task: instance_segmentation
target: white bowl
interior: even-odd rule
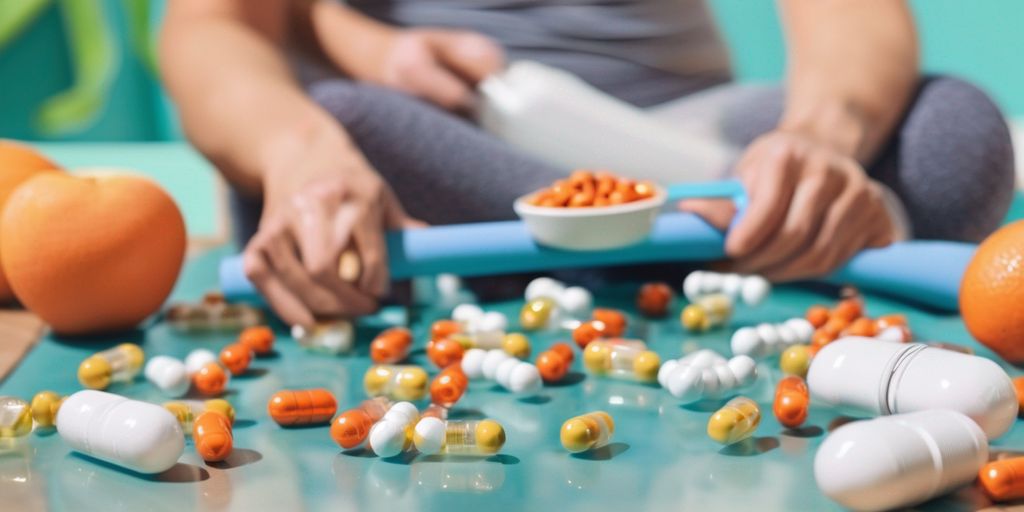
[[[595,207],[549,207],[532,205],[527,200],[538,192],[523,195],[514,202],[514,210],[523,221],[533,238],[542,245],[560,249],[585,251],[613,249],[628,246],[640,242],[648,236],[659,213],[666,200],[667,194],[664,188],[656,185],[654,197],[619,205]]]

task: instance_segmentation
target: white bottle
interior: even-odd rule
[[[147,380],[169,397],[175,398],[183,396],[188,390],[191,382],[189,373],[184,362],[170,356],[160,355],[150,359],[145,366],[144,373]]]
[[[94,390],[82,390],[66,398],[57,414],[56,425],[59,435],[72,449],[113,464],[141,473],[151,474],[162,472],[174,466],[184,450],[184,436],[178,421],[169,411],[157,405],[129,399],[118,395]]]
[[[949,409],[965,414],[977,423],[991,440],[1006,433],[1016,420],[1018,409],[1017,399],[1011,379],[999,365],[985,358],[928,346],[920,343],[896,344],[863,337],[847,337],[824,346],[813,358],[807,380],[812,397],[834,405],[850,406],[883,415],[938,409]]]
[[[906,507],[946,493],[975,479],[981,467],[988,460],[988,446],[986,436],[971,419],[955,411],[943,410],[929,410],[850,423],[837,429],[823,441],[815,457],[814,466],[815,479],[821,492],[843,506],[854,510],[875,511]]]
[[[513,62],[506,71],[483,80],[479,87],[481,98],[478,120],[485,129],[499,138],[554,165],[566,168],[608,169],[628,177],[666,183],[709,180],[719,177],[732,157],[734,149],[714,138],[684,130],[662,121],[627,103],[601,92],[572,74],[536,62]]]

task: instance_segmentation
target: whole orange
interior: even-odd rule
[[[132,328],[160,307],[172,289],[182,264],[186,243],[186,233],[182,216],[174,202],[154,181],[138,176],[108,173],[100,175],[74,176],[61,173],[45,173],[30,179],[12,194],[0,220],[0,260],[16,294],[25,306],[46,321],[58,333],[75,335]]]
[[[31,177],[40,172],[59,170],[59,166],[28,146],[8,140],[0,140],[0,211],[15,188]],[[0,266],[0,302],[7,302],[14,298],[13,294],[5,274]]]
[[[1024,363],[1024,221],[1017,221],[999,229],[981,243],[966,270],[961,284],[959,300],[962,317],[970,333],[980,342],[1011,363]]]

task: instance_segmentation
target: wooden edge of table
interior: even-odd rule
[[[21,360],[40,339],[45,330],[45,323],[35,315],[28,311],[17,309],[2,309],[0,313],[0,383],[7,377]]]

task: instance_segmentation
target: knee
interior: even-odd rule
[[[983,91],[960,79],[938,76],[924,82],[901,130],[899,156],[901,191],[909,213],[915,219],[915,235],[922,238],[939,238],[978,241],[998,227],[1006,213],[1013,196],[1015,176],[1011,135],[1001,111]]]

